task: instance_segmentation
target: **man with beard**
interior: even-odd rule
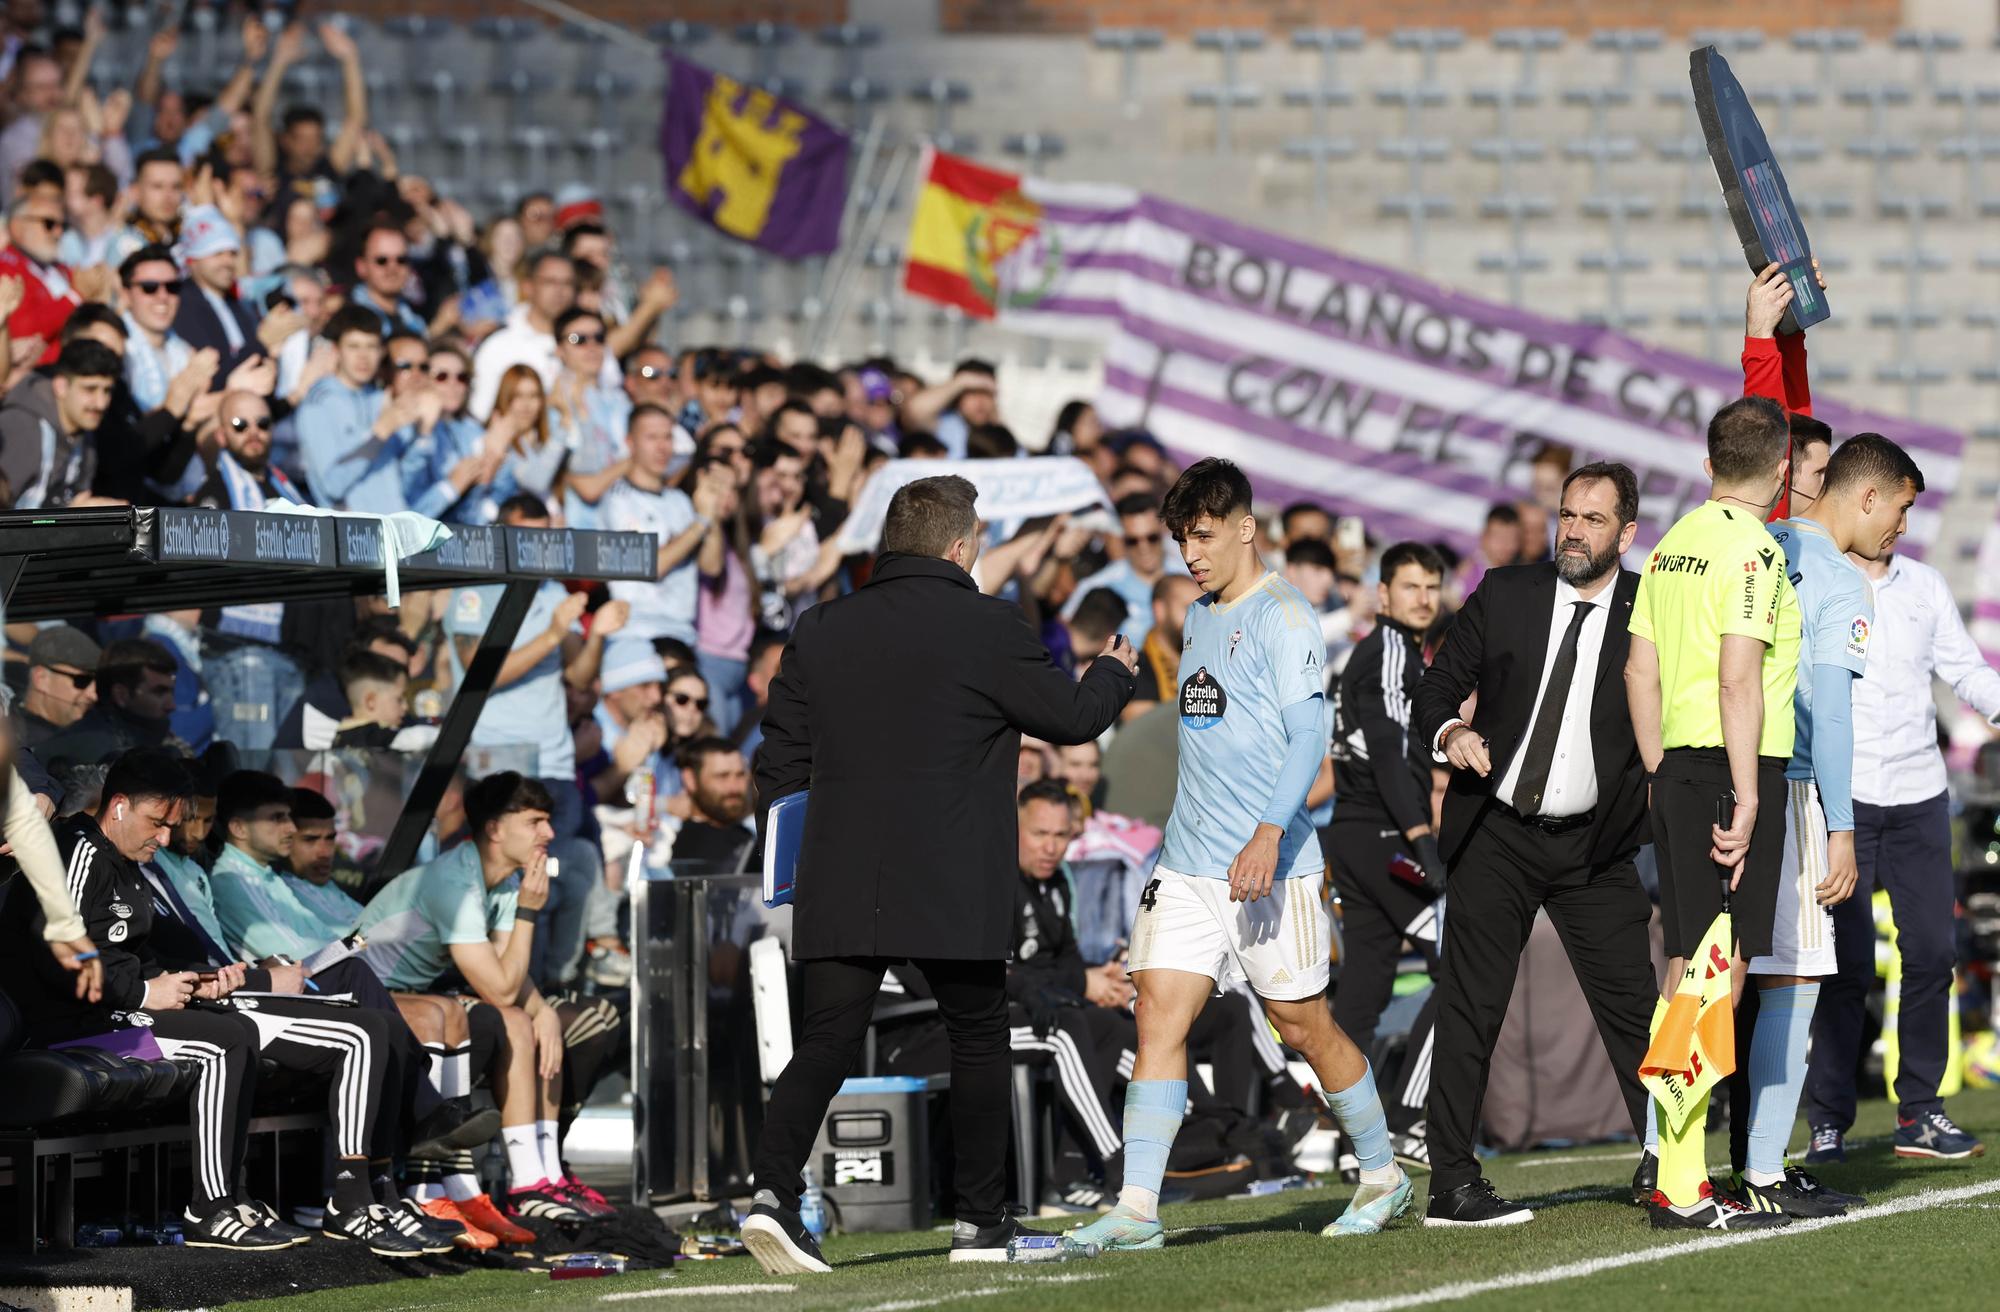
[[[683,783],[692,808],[690,816],[682,825],[674,842],[673,859],[704,862],[704,868],[727,874],[735,869],[745,847],[753,841],[755,832],[742,823],[749,810],[749,775],[741,751],[720,737],[700,737],[681,746],[676,752]]]
[[[1480,1174],[1472,1140],[1492,1055],[1536,913],[1546,908],[1576,969],[1638,1133],[1643,1137],[1648,1099],[1637,1079],[1657,991],[1648,942],[1649,903],[1633,864],[1646,816],[1645,776],[1630,725],[1622,679],[1637,575],[1618,566],[1636,533],[1637,482],[1623,464],[1596,463],[1571,472],[1563,488],[1556,560],[1490,569],[1469,598],[1415,694],[1411,729],[1453,773],[1443,808],[1439,847],[1450,871],[1451,911],[1439,975],[1428,1114],[1432,1185],[1426,1226],[1505,1225],[1532,1220],[1530,1209],[1500,1197]],[[1474,691],[1479,695],[1472,723],[1459,718],[1459,708]]]
[[[273,422],[269,403],[262,397],[248,391],[231,391],[224,395],[219,410],[219,434],[223,446],[214,455],[210,475],[195,496],[196,504],[217,509],[261,510],[267,502],[280,499],[308,505],[309,500],[278,467],[270,464]]]

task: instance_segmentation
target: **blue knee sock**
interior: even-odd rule
[[[1325,1103],[1354,1147],[1357,1160],[1364,1173],[1384,1170],[1392,1165],[1394,1158],[1384,1110],[1377,1089],[1371,1065],[1365,1068],[1361,1078],[1344,1090],[1323,1093]]]
[[[1146,1217],[1157,1217],[1158,1197],[1172,1144],[1181,1125],[1187,1103],[1188,1085],[1186,1080],[1131,1080],[1127,1086],[1124,1115],[1124,1173],[1120,1201]]]
[[[1746,1176],[1754,1183],[1771,1185],[1782,1179],[1789,1136],[1798,1111],[1807,1069],[1807,1047],[1820,985],[1815,983],[1761,990],[1749,1057],[1750,1107]]]

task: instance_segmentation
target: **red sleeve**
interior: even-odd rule
[[[1744,378],[1744,396],[1763,396],[1785,406],[1786,398],[1785,380],[1779,348],[1776,339],[1745,336],[1741,360]]]
[[[74,307],[72,301],[55,299],[36,275],[27,270],[1,270],[23,278],[25,286],[22,303],[8,320],[7,326],[10,337],[17,342],[32,336],[42,337],[46,345],[36,364],[51,364],[59,355],[61,331]]]
[[[1775,339],[1782,362],[1783,384],[1786,408],[1791,412],[1810,416],[1813,412],[1809,385],[1805,333],[1781,334]]]

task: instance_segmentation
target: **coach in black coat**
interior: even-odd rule
[[[1443,805],[1440,845],[1450,874],[1427,1124],[1432,1174],[1431,1218],[1458,1222],[1527,1220],[1526,1210],[1497,1197],[1481,1182],[1472,1142],[1490,1061],[1536,912],[1546,908],[1573,963],[1624,1093],[1636,1131],[1643,1133],[1647,1097],[1637,1078],[1657,991],[1647,933],[1651,909],[1633,865],[1646,815],[1645,779],[1629,716],[1622,678],[1638,576],[1617,563],[1636,533],[1637,484],[1628,467],[1606,463],[1577,469],[1564,485],[1556,561],[1490,570],[1463,607],[1415,694],[1411,728],[1453,772]],[[1470,724],[1459,718],[1463,702],[1477,693]]]
[[[1025,732],[1061,745],[1091,741],[1115,722],[1134,691],[1136,657],[1120,638],[1076,681],[1058,669],[1017,606],[982,594],[968,572],[978,549],[973,486],[948,475],[918,480],[897,491],[885,519],[881,555],[866,587],[803,613],[773,680],[754,769],[761,804],[810,788],[795,896],[792,945],[805,1012],[802,1040],[772,1096],[755,1164],[760,1203],[795,1214],[800,1175],[831,1097],[852,1068],[886,967],[907,959],[925,973],[953,1035],[952,1112],[957,1155],[958,1217],[984,1228],[1001,1222],[1010,1083],[1004,983],[1005,959],[1013,946],[1018,837],[1015,790],[1020,735]]]

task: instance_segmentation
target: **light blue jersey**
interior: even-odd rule
[[[1313,608],[1293,585],[1269,573],[1251,591],[1226,606],[1213,595],[1202,596],[1187,612],[1179,671],[1179,769],[1177,793],[1167,827],[1161,865],[1185,875],[1226,880],[1232,862],[1251,837],[1275,791],[1289,743],[1283,716],[1285,708],[1317,698],[1322,722],[1318,740],[1325,742],[1324,642]],[[1280,846],[1275,877],[1282,879],[1318,874],[1325,864],[1307,809],[1301,804],[1289,821]]]
[[[303,903],[277,870],[261,864],[234,844],[224,844],[210,878],[215,909],[229,945],[245,952],[253,961],[280,955],[298,962],[353,931],[355,919],[327,919],[322,912]]]
[[[490,889],[486,886],[477,846],[468,840],[430,862],[400,874],[369,901],[360,920],[360,932],[367,941],[361,955],[388,988],[399,991],[421,991],[433,985],[451,963],[450,946],[489,941],[495,932],[512,929],[520,880],[518,870]]]
[[[1783,550],[1801,614],[1800,670],[1795,693],[1796,725],[1795,747],[1786,770],[1787,779],[1813,780],[1813,666],[1833,666],[1863,676],[1873,620],[1872,589],[1865,575],[1839,550],[1821,526],[1800,518],[1770,524],[1770,532]]]

